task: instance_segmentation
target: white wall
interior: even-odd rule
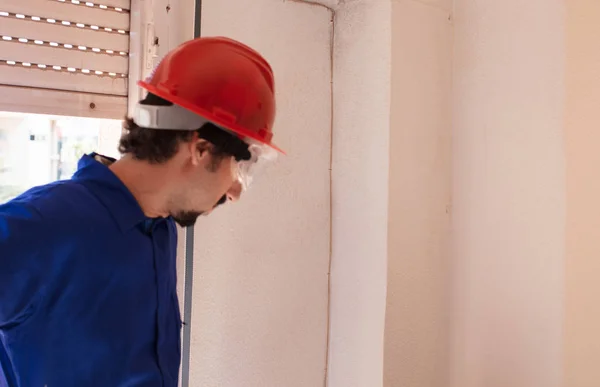
[[[565,167],[563,139],[564,73],[564,9],[561,0],[499,1],[455,0],[453,171],[453,223],[455,301],[453,305],[454,337],[452,352],[453,387],[559,387],[562,379],[562,359],[563,294],[565,239]]]
[[[321,386],[325,375],[328,318],[327,275],[331,247],[329,386],[394,386],[517,387],[560,387],[565,370],[567,387],[596,387],[599,375],[594,361],[599,353],[597,263],[597,157],[597,76],[598,4],[593,0],[568,1],[566,24],[560,0],[504,1],[455,0],[454,11],[450,0],[317,1],[335,9],[334,60],[331,74],[331,12],[322,6],[275,0],[204,0],[203,35],[222,34],[238,38],[261,50],[275,67],[280,102],[276,136],[291,155],[281,159],[239,204],[224,208],[197,226],[193,333],[192,386]],[[157,56],[192,36],[193,1],[175,2],[166,14],[167,0],[154,0],[154,11],[161,15],[157,30],[162,37]],[[451,257],[448,245],[450,215],[453,235]],[[329,159],[331,155],[333,190],[329,190]],[[330,83],[333,74],[333,106]]]
[[[299,1],[229,1],[203,0],[202,35],[224,35],[239,39],[264,53],[275,69],[278,97],[277,140],[289,152],[248,194],[241,203],[223,208],[196,226],[191,384],[206,386],[303,386],[324,384],[326,366],[330,369],[329,386],[368,386],[382,384],[387,244],[387,204],[390,52],[390,2],[353,2],[337,9],[336,21],[341,27],[332,37],[334,0],[310,4]],[[165,14],[166,0],[156,0],[153,5],[156,32],[159,37],[158,59],[178,43],[191,37],[190,1],[171,5],[170,14]],[[330,255],[332,259],[331,311],[329,315],[328,275]],[[183,243],[179,244],[180,291],[183,277]],[[331,344],[328,364],[326,358],[329,316],[331,323]],[[335,74],[334,107],[331,92],[332,70]],[[332,247],[330,241],[332,227],[335,235]]]
[[[197,224],[195,243],[195,272],[192,337],[191,386],[299,387],[324,385],[327,337],[327,291],[330,248],[330,182],[329,178],[331,123],[330,13],[326,8],[298,3],[267,0],[204,0],[202,14],[202,35],[224,35],[240,40],[261,52],[271,63],[275,72],[278,108],[274,139],[289,153],[274,164],[267,174],[260,177],[239,203],[225,206]]]
[[[387,247],[388,174],[389,156],[391,33],[391,3],[387,1],[358,1],[344,3],[335,11],[334,72],[333,173],[333,214],[331,288],[331,324],[329,358],[329,387],[348,387],[381,386],[383,379],[383,334],[385,314]]]
[[[450,0],[425,2],[409,1],[392,1],[392,97],[391,104],[388,257],[388,283],[385,340],[385,387],[447,387],[450,308],[450,278],[452,265],[450,253],[451,153],[451,104],[453,31],[451,17],[452,4]]]
[[[565,387],[597,387],[600,383],[600,368],[597,363],[600,356],[600,284],[598,280],[600,271],[600,202],[600,181],[599,177],[600,155],[600,131],[598,127],[600,120],[600,33],[600,2],[593,0],[572,0],[565,2],[567,10],[566,46],[567,50],[565,136],[567,208],[565,311]]]

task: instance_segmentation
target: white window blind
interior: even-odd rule
[[[0,0],[0,110],[113,118],[123,118],[127,110],[129,56],[130,0]]]

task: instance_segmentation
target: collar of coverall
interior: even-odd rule
[[[98,162],[102,164],[107,167],[113,164],[116,160],[112,158],[95,153],[94,155],[93,153],[93,158]]]

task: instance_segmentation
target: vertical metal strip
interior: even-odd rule
[[[196,0],[195,3],[195,10],[194,31],[194,38],[197,38],[201,36],[201,28],[202,4],[202,0]]]
[[[185,255],[185,269],[184,292],[184,315],[183,319],[184,323],[183,328],[182,350],[181,383],[182,387],[189,387],[190,346],[191,344],[191,327],[192,305],[193,271],[194,230],[194,226],[186,228]]]
[[[193,266],[194,244],[194,226],[186,228],[185,255],[185,271],[184,294],[184,319],[182,348],[181,387],[189,387],[190,356],[191,336],[192,299],[193,281]],[[201,31],[201,12],[202,0],[195,0],[194,38],[200,37]]]

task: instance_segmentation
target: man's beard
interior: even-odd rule
[[[204,213],[202,212],[188,211],[186,212],[181,212],[174,216],[173,217],[174,221],[180,226],[185,228],[188,227],[194,226],[198,218],[199,217]]]
[[[192,211],[182,211],[176,215],[172,216],[175,221],[179,226],[184,227],[189,227],[194,226],[198,218],[204,214],[204,212]],[[213,207],[213,209],[227,202],[227,196],[223,195],[219,200]]]

